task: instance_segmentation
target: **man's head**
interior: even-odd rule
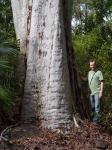
[[[92,60],[90,60],[90,69],[94,71],[96,70],[96,60],[94,59]]]

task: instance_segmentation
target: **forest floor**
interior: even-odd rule
[[[68,132],[66,133],[59,132],[55,132],[51,131],[52,130],[38,128],[36,125],[30,124],[22,124],[14,126],[10,131],[5,134],[5,137],[9,139],[8,141],[1,140],[0,146],[0,150],[97,150],[101,149],[106,150],[112,150],[112,132],[108,130],[106,130],[104,126],[88,122],[86,119],[82,124],[81,122],[80,128],[75,128],[75,127]]]

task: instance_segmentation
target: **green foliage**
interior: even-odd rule
[[[2,46],[0,46],[0,100],[1,112],[5,113],[9,113],[9,109],[11,112],[11,109],[14,105],[14,99],[16,98],[17,94],[18,90],[17,92],[19,85],[18,87],[18,82],[16,72],[17,64],[18,54],[18,50],[16,50],[17,48],[16,49],[9,47],[4,46],[3,48],[3,43],[2,45],[1,43]]]
[[[101,122],[106,126],[108,127],[106,128],[110,128],[108,129],[112,130],[112,105],[111,98],[110,100],[108,96],[106,99],[105,97],[105,101],[102,102],[102,111],[103,109],[102,114]],[[112,95],[111,94],[111,96],[112,96]]]
[[[108,0],[96,0],[92,1],[88,0],[84,1],[80,0],[80,14],[83,15],[79,18],[81,19],[80,21],[78,17],[76,18],[75,18],[77,23],[75,32],[73,32],[73,43],[75,51],[77,57],[76,58],[81,71],[86,76],[89,69],[89,60],[94,57],[97,61],[98,66],[102,71],[104,76],[105,84],[104,95],[105,95],[103,100],[105,103],[103,102],[103,111],[102,120],[109,124],[110,127],[111,125],[112,126],[112,122],[110,123],[108,121],[111,117],[111,120],[112,120],[112,112],[110,108],[111,104],[112,106],[112,101],[110,101],[112,96],[110,93],[111,93],[112,85],[112,79],[111,81],[112,75],[112,16],[112,1]]]
[[[3,114],[10,115],[12,108],[15,104],[16,102],[16,98],[18,94],[18,93],[19,88],[18,83],[19,85],[16,72],[18,56],[18,48],[17,44],[16,39],[13,23],[12,13],[10,0],[4,0],[0,1],[0,119]]]
[[[8,89],[4,88],[6,87],[3,88],[3,86],[1,87],[0,88],[0,107],[2,112],[10,112],[10,110],[14,104],[13,100],[11,99],[14,98],[12,92]]]
[[[1,0],[0,3],[0,43],[5,40],[6,41],[9,43],[14,43],[12,44],[16,43],[15,39],[16,39],[14,28],[13,23],[12,11],[11,6],[11,1],[9,0]]]

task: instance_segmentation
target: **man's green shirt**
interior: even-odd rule
[[[103,79],[103,76],[101,71],[100,70],[96,71],[96,72],[91,70],[91,71],[88,72],[88,79],[89,87],[91,91],[91,95],[93,95],[97,93],[99,93],[100,89],[100,83]]]

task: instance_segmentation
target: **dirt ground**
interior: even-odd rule
[[[9,140],[9,142],[1,142],[0,146],[0,150],[97,150],[101,149],[106,150],[112,150],[112,132],[105,129],[105,127],[101,125],[91,123],[87,121],[84,121],[80,126],[80,128],[73,128],[69,131],[70,132],[64,133],[60,130],[54,132],[50,130],[46,129],[42,129],[32,124],[21,124],[14,127],[5,135]]]

